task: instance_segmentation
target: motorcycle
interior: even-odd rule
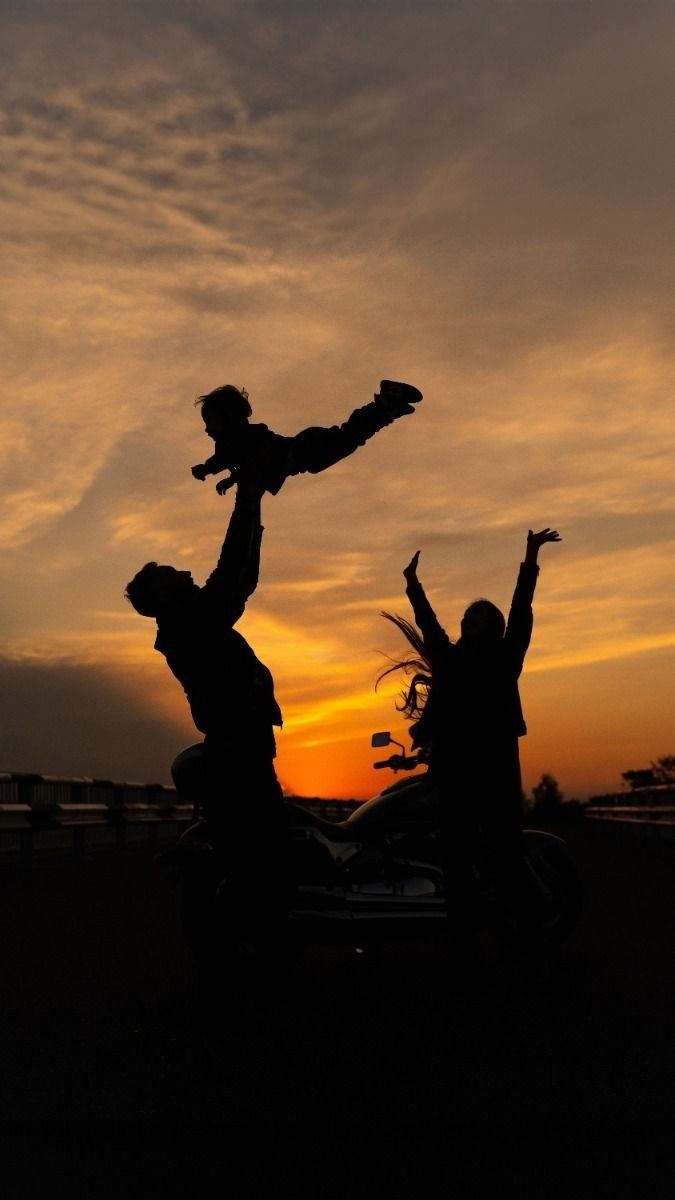
[[[344,821],[329,820],[290,800],[286,802],[292,874],[295,886],[287,923],[290,948],[315,943],[344,943],[361,953],[385,940],[442,932],[447,919],[439,828],[439,804],[428,772],[395,781],[356,808]],[[172,773],[179,800],[193,802],[196,818],[171,851],[160,855],[163,872],[177,892],[183,928],[192,951],[201,959],[224,953],[227,936],[228,880],[225,830],[214,830],[198,816],[201,796],[200,760],[201,744],[183,750],[173,763]],[[578,872],[562,838],[548,832],[526,828],[523,839],[524,862],[531,903],[547,949],[567,940],[578,922],[583,905]],[[515,948],[522,942],[518,908],[494,852],[485,844],[476,856],[473,869],[480,920]],[[374,768],[410,772],[422,765],[385,731],[372,736],[373,748],[394,744],[402,751],[374,764]]]

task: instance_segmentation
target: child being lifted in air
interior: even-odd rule
[[[226,384],[198,398],[207,435],[215,442],[215,452],[205,462],[192,467],[192,476],[203,481],[207,476],[227,470],[230,474],[216,484],[216,490],[222,495],[237,482],[237,468],[254,465],[261,474],[266,490],[276,495],[288,476],[306,472],[318,473],[350,455],[378,431],[402,415],[414,412],[413,405],[422,400],[422,393],[412,385],[383,379],[379,391],[371,402],[355,410],[342,425],[327,427],[309,427],[290,437],[276,434],[263,424],[250,424],[251,408],[245,389]]]

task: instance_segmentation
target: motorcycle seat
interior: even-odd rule
[[[326,837],[335,842],[354,842],[363,840],[362,836],[356,836],[356,830],[348,828],[344,822],[336,822],[323,818],[300,806],[286,803],[286,808],[289,818],[289,827],[310,827],[320,830]]]

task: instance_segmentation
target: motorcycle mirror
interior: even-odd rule
[[[389,745],[391,741],[391,736],[389,732],[382,732],[374,733],[371,738],[371,746],[374,748],[380,748]]]

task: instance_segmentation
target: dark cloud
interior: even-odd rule
[[[183,740],[176,729],[149,710],[142,694],[133,695],[99,668],[74,664],[52,664],[36,662],[18,662],[0,658],[0,769],[7,771],[32,771],[45,774],[84,775],[92,777],[170,782],[170,764],[177,753],[192,740],[188,726]],[[195,730],[193,741],[200,740]]]
[[[234,286],[227,290],[215,287],[209,288],[195,286],[175,288],[173,294],[179,302],[200,313],[220,313],[233,312],[243,315],[259,309],[264,305],[264,298],[260,297],[258,290],[253,288],[238,288]]]
[[[437,277],[444,261],[483,335],[491,312],[504,315],[516,296],[533,343],[577,301],[587,310],[621,294],[634,296],[658,267],[627,252],[622,240],[629,230],[635,246],[665,245],[673,170],[668,144],[668,6],[656,2],[637,16],[634,4],[477,4],[423,4],[412,14],[403,5],[287,4],[282,19],[275,4],[162,6],[121,4],[105,26],[106,46],[121,55],[120,69],[85,52],[93,28],[86,22],[75,40],[81,50],[68,74],[69,102],[55,98],[65,85],[64,60],[36,41],[34,51],[44,69],[19,78],[9,104],[46,143],[67,134],[80,156],[104,150],[111,173],[125,180],[131,203],[136,183],[157,184],[164,200],[185,207],[186,180],[169,167],[189,156],[190,174],[200,171],[200,191],[214,201],[208,221],[286,253],[291,249],[358,247],[377,253],[393,248],[416,260],[423,287],[434,277],[436,299],[453,304]],[[81,187],[81,174],[74,172],[72,191]],[[147,54],[151,35],[160,52]],[[101,74],[119,82],[102,87]]]

